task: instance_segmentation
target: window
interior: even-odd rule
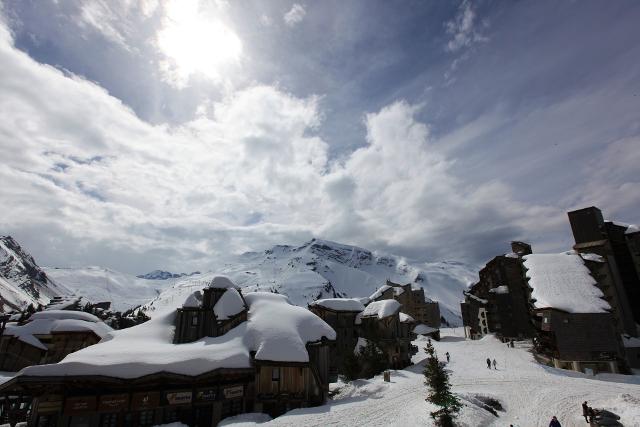
[[[194,314],[191,319],[191,325],[193,326],[197,326],[198,324],[198,315],[196,314]]]
[[[118,414],[116,413],[109,413],[105,414],[100,415],[100,427],[117,427],[118,423]]]
[[[280,369],[278,368],[273,368],[272,371],[272,381],[279,381],[280,379]]]
[[[154,423],[154,411],[152,410],[148,410],[146,411],[141,411],[139,414],[139,425],[142,426],[152,426]]]

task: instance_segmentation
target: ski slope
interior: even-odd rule
[[[607,374],[589,377],[579,373],[551,368],[536,363],[526,346],[510,349],[492,336],[476,341],[463,340],[461,329],[443,329],[443,341],[433,343],[442,360],[447,350],[451,355],[450,370],[453,391],[463,399],[464,407],[457,420],[459,426],[507,426],[511,424],[517,427],[547,427],[552,416],[556,415],[564,427],[587,425],[581,415],[581,403],[586,400],[591,407],[608,409],[621,416],[621,422],[626,426],[640,426],[640,376],[630,376]],[[415,342],[421,350],[414,358],[415,365],[404,370],[392,371],[390,383],[385,383],[380,376],[370,380],[360,380],[350,384],[339,383],[334,385],[340,391],[329,404],[319,407],[294,410],[269,422],[257,423],[240,419],[237,423],[226,421],[224,425],[237,427],[254,426],[266,427],[383,426],[413,427],[435,425],[428,413],[436,408],[425,401],[427,391],[422,373],[425,356],[423,349],[426,340],[421,337]],[[498,418],[474,403],[478,395],[495,398],[502,403],[505,411],[498,411]],[[496,358],[498,370],[486,369],[486,357]]]

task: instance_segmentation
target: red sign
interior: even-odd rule
[[[166,398],[168,405],[175,405],[190,404],[192,400],[192,391],[177,391],[175,392],[166,392]]]

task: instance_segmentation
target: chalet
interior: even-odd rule
[[[157,313],[146,323],[111,333],[108,340],[71,354],[59,363],[28,367],[0,387],[0,396],[29,396],[33,398],[28,426],[148,426],[178,422],[194,426],[215,426],[222,418],[246,412],[263,412],[276,416],[290,409],[324,404],[328,394],[329,344],[335,340],[336,334],[328,324],[306,309],[291,305],[285,296],[259,292],[243,294],[228,279],[217,277],[208,287],[189,296],[180,309]]]
[[[414,288],[412,284],[401,285],[387,280],[386,284],[379,288],[374,294],[368,298],[372,301],[379,301],[389,299],[395,299],[401,304],[404,312],[408,314],[418,322],[426,324],[432,327],[439,328],[441,320],[439,307],[438,303],[425,297],[424,289],[420,287]]]
[[[416,335],[419,335],[435,339],[436,341],[440,341],[440,329],[430,327],[424,324],[418,324],[413,328],[412,333]]]
[[[358,340],[358,332],[356,329],[356,317],[365,310],[365,306],[358,299],[340,298],[333,298],[329,299],[321,299],[314,302],[309,305],[309,310],[329,324],[336,332],[336,344],[330,348],[330,376],[332,381],[336,381],[339,373],[344,372],[343,365],[345,358],[348,354],[353,353]]]
[[[411,356],[417,352],[417,348],[410,343],[415,336],[412,331],[415,320],[400,311],[402,307],[400,303],[394,299],[386,299],[375,301],[368,304],[363,312],[356,317],[360,337],[374,342],[383,350],[387,357],[389,366],[395,369],[401,369],[411,364]]]
[[[97,343],[113,329],[94,316],[84,312],[60,310],[46,310],[33,313],[27,321],[21,324],[7,323],[0,339],[0,371],[17,371],[28,366],[58,362],[71,353]]]
[[[585,372],[618,372],[621,353],[621,345],[611,312],[611,307],[600,290],[581,257],[572,251],[558,254],[535,254],[523,256],[530,293],[531,309],[536,330],[535,349],[539,360],[555,367]]]
[[[534,331],[530,317],[527,296],[527,287],[522,267],[522,257],[531,253],[531,246],[525,243],[515,241],[511,243],[512,252],[504,255],[497,256],[487,263],[479,273],[479,281],[464,293],[465,299],[461,304],[461,311],[466,335],[470,338],[478,338],[488,333],[494,333],[499,337],[505,339],[515,339],[532,338]]]

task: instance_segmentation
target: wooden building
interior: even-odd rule
[[[336,344],[330,348],[330,365],[329,374],[332,382],[336,381],[340,373],[344,372],[343,366],[345,358],[348,354],[353,354],[359,335],[356,325],[356,318],[361,312],[365,310],[365,306],[357,299],[341,298],[320,299],[309,305],[309,310],[318,316],[330,325],[336,332]]]
[[[593,373],[602,372],[618,372],[623,360],[622,345],[609,305],[581,256],[572,252],[556,254],[533,254],[524,257],[524,265],[530,292],[531,309],[536,331],[535,350],[539,360],[555,367]]]
[[[387,299],[369,303],[363,312],[357,316],[356,323],[361,337],[374,342],[382,349],[387,357],[388,365],[394,369],[401,369],[411,364],[411,356],[418,351],[411,343],[415,336],[412,331],[415,321],[400,311],[402,307],[400,303],[394,299]]]
[[[329,348],[335,339],[335,332],[328,324],[304,308],[291,305],[285,296],[267,293],[251,293],[244,295],[225,278],[217,278],[201,292],[192,294],[180,309],[160,314],[145,323],[120,331],[111,339],[72,354],[59,363],[29,367],[0,387],[0,416],[17,410],[9,403],[14,396],[33,398],[28,426],[148,426],[178,422],[193,426],[215,426],[222,418],[247,412],[263,412],[276,416],[290,409],[323,404],[328,396],[329,370]],[[167,335],[173,325],[178,336]],[[206,317],[205,311],[214,312],[213,318]]]
[[[83,312],[60,310],[47,310],[33,313],[28,320],[20,324],[7,323],[0,339],[0,371],[18,371],[27,366],[58,362],[71,353],[99,342],[112,329],[95,316]]]
[[[604,220],[602,213],[597,207],[590,207],[568,212],[569,219],[575,242],[574,249],[581,254],[595,254],[601,256],[604,261],[602,265],[593,264],[594,270],[606,298],[612,308],[612,312],[619,333],[625,333],[635,337],[639,335],[636,324],[640,324],[640,254],[638,245],[639,233],[628,226]]]
[[[379,301],[387,299],[394,299],[400,303],[404,312],[414,318],[416,322],[426,324],[432,327],[439,328],[441,321],[439,306],[437,302],[426,298],[423,287],[414,288],[412,284],[401,285],[387,280],[386,284],[377,290],[370,298],[373,301]]]
[[[487,263],[479,273],[479,282],[473,285],[468,291],[464,292],[465,299],[461,304],[461,311],[465,328],[465,333],[469,338],[476,339],[490,333],[494,333],[499,337],[505,339],[519,339],[530,338],[535,334],[529,311],[527,284],[523,271],[522,257],[531,254],[531,246],[526,243],[515,241],[511,243],[512,252],[504,255],[497,256]]]

